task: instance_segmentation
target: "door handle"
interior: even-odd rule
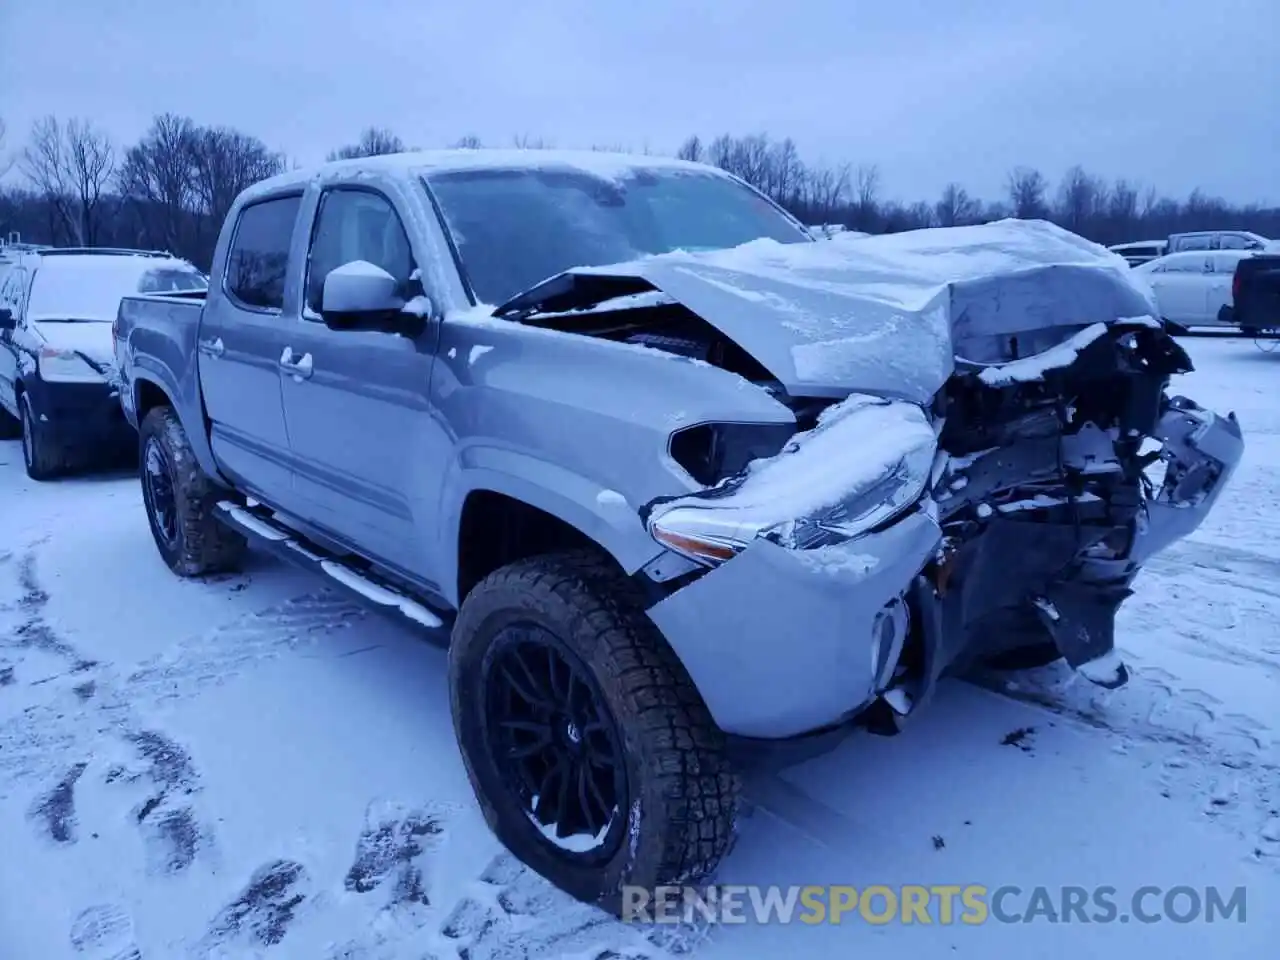
[[[213,358],[220,358],[225,352],[225,345],[219,336],[211,340],[201,340],[199,344],[200,353]]]
[[[299,357],[295,357],[290,347],[285,347],[279,361],[279,367],[299,381],[309,378],[313,372],[313,362],[310,353],[305,353]]]

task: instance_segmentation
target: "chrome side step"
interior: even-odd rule
[[[262,512],[263,508],[255,509],[224,500],[216,504],[215,515],[222,522],[291,563],[311,569],[356,598],[383,612],[394,614],[418,627],[441,635],[447,643],[449,614],[436,611],[397,588],[354,569],[335,557],[301,539],[297,533],[284,527]]]

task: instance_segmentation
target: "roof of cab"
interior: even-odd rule
[[[478,148],[474,149],[426,150],[331,161],[314,167],[292,170],[262,181],[247,189],[242,196],[245,201],[330,178],[345,178],[362,173],[381,174],[401,172],[408,176],[469,170],[520,169],[572,169],[608,179],[617,179],[636,169],[666,169],[727,175],[720,169],[706,164],[658,156],[585,150],[501,149]]]

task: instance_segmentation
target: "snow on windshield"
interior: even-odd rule
[[[606,178],[586,169],[570,168],[485,168],[429,173],[427,181],[441,207],[475,293],[485,303],[502,303],[541,281],[574,267],[610,264],[678,250],[722,250],[760,239],[785,244],[810,242],[806,233],[770,201],[730,178],[712,171],[634,167],[626,178]]]
[[[135,256],[103,255],[42,256],[33,280],[27,310],[29,320],[81,320],[110,322],[115,319],[121,298],[132,295],[206,289],[207,281],[194,267],[180,260]]]

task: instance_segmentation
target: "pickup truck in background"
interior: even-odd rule
[[[1160,325],[1150,293],[1115,254],[1045,222],[1018,222],[816,242],[799,222],[738,178],[699,163],[593,153],[463,150],[349,159],[251,186],[232,206],[217,242],[207,296],[124,298],[114,334],[124,413],[139,430],[142,495],[157,550],[179,576],[234,568],[251,539],[447,643],[451,708],[461,754],[487,823],[515,855],[574,896],[619,911],[623,884],[697,883],[709,876],[730,847],[740,799],[739,748],[827,745],[857,723],[892,734],[927,704],[941,677],[976,661],[1014,667],[1064,659],[1091,681],[1112,688],[1128,676],[1114,646],[1114,615],[1145,559],[1196,528],[1225,488],[1243,450],[1239,425],[1165,389],[1191,362]],[[1142,473],[1159,457],[1163,478]]]
[[[1241,260],[1237,265],[1232,280],[1232,304],[1227,316],[1246,336],[1257,336],[1261,333],[1280,331],[1280,254],[1261,253]]]

